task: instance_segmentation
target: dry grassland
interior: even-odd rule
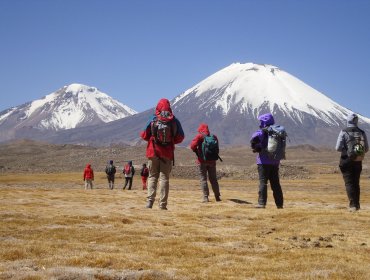
[[[0,175],[0,279],[370,279],[370,179],[362,177],[362,210],[356,213],[347,212],[347,199],[340,174],[323,174],[309,180],[282,180],[286,208],[279,210],[274,207],[271,190],[266,210],[253,208],[257,198],[257,181],[220,180],[222,202],[216,203],[213,198],[209,204],[202,204],[197,180],[171,179],[171,186],[168,211],[159,210],[157,206],[152,209],[144,209],[146,193],[141,189],[138,176],[134,181],[134,190],[124,192],[120,189],[108,190],[103,174],[98,172],[94,190],[84,190],[80,173],[63,173],[57,174]],[[122,179],[118,179],[118,183],[122,186]]]

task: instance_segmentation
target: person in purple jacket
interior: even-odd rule
[[[283,208],[283,194],[279,178],[279,170],[280,160],[271,159],[267,151],[268,137],[267,132],[263,130],[265,128],[275,123],[273,116],[269,113],[258,116],[258,120],[260,121],[260,129],[253,133],[250,142],[254,153],[258,153],[257,158],[256,158],[259,177],[259,182],[258,203],[257,208],[265,208],[267,201],[267,184],[269,180],[271,187],[273,192],[273,196],[277,207],[279,209]]]

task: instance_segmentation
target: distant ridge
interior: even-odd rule
[[[197,132],[197,128],[201,122],[207,123],[212,133],[217,135],[222,146],[240,146],[249,145],[250,135],[260,126],[257,117],[261,114],[270,112],[274,115],[276,122],[286,127],[289,136],[288,145],[293,146],[306,144],[316,147],[322,147],[333,148],[340,130],[346,125],[346,118],[352,111],[342,106],[287,72],[275,66],[266,64],[244,63],[234,63],[210,76],[171,100],[172,108],[177,118],[181,121],[185,134],[185,141],[180,145],[187,146]],[[25,128],[14,137],[16,138],[31,138],[56,143],[70,143],[84,145],[111,145],[117,143],[128,145],[140,145],[144,143],[138,135],[154,112],[153,108],[146,111],[107,123],[98,123],[88,126],[65,130],[54,131],[50,133],[35,133],[34,128]],[[370,134],[370,119],[360,115],[359,125]]]
[[[71,84],[60,89],[40,99],[18,106],[8,109],[0,113],[0,130],[1,132],[0,141],[8,140],[13,138],[17,138],[17,134],[29,134],[24,136],[32,138],[33,132],[37,134],[42,133],[47,133],[51,131],[56,131],[105,123],[130,116],[137,113],[132,109],[107,95],[96,88],[80,84]]]

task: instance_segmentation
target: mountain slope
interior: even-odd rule
[[[235,63],[215,73],[180,95],[173,100],[173,108],[181,119],[189,125],[184,130],[189,134],[194,134],[200,121],[207,122],[214,133],[223,139],[223,143],[232,145],[249,144],[249,136],[259,125],[257,118],[260,114],[270,112],[275,116],[275,120],[286,127],[290,136],[291,144],[307,144],[332,146],[339,129],[344,126],[346,117],[351,111],[335,102],[329,98],[288,73],[274,66],[249,63],[243,64]],[[370,123],[370,119],[361,116],[361,123],[368,127]]]
[[[134,110],[110,97],[106,94],[93,87],[79,84],[71,84],[38,100],[33,101],[17,107],[11,108],[0,113],[0,130],[2,134],[0,137],[0,141],[2,141],[16,137],[17,134],[29,134],[31,138],[33,133],[48,133],[51,131],[56,131],[106,123],[132,115],[136,113]]]
[[[207,123],[212,133],[217,135],[222,145],[249,145],[250,136],[260,126],[257,117],[261,114],[269,112],[274,114],[276,122],[286,127],[289,136],[288,145],[308,144],[333,148],[340,130],[344,127],[346,118],[352,111],[340,105],[295,77],[284,71],[274,66],[249,63],[243,64],[235,63],[215,73],[175,98],[171,102],[173,111],[182,124],[185,134],[185,139],[182,145],[187,145],[197,133],[197,128],[201,122]],[[54,132],[50,134],[40,134],[34,139],[43,140],[55,143],[74,143],[88,145],[109,145],[115,143],[122,143],[130,145],[142,144],[139,134],[146,124],[154,108],[144,112],[108,123]],[[360,115],[360,125],[370,136],[370,119]],[[25,138],[31,133],[24,129],[17,137]]]
[[[192,106],[194,111],[201,110],[210,112],[218,110],[224,115],[228,114],[232,111],[239,111],[239,113],[250,113],[255,117],[263,111],[269,111],[273,113],[279,111],[283,113],[294,122],[303,123],[302,114],[306,113],[314,117],[319,118],[329,125],[337,125],[341,123],[344,116],[348,114],[350,111],[288,73],[274,66],[249,63],[243,64],[235,63],[214,74],[188,90],[174,99],[173,104],[174,108],[182,108],[188,104]],[[199,106],[194,106],[196,102]]]

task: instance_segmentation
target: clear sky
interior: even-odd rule
[[[160,97],[173,98],[215,72],[235,62],[249,62],[271,64],[290,73],[342,105],[370,118],[370,0],[64,0],[0,0],[0,111],[44,96],[68,84],[79,83],[94,86],[139,112],[154,107]]]

